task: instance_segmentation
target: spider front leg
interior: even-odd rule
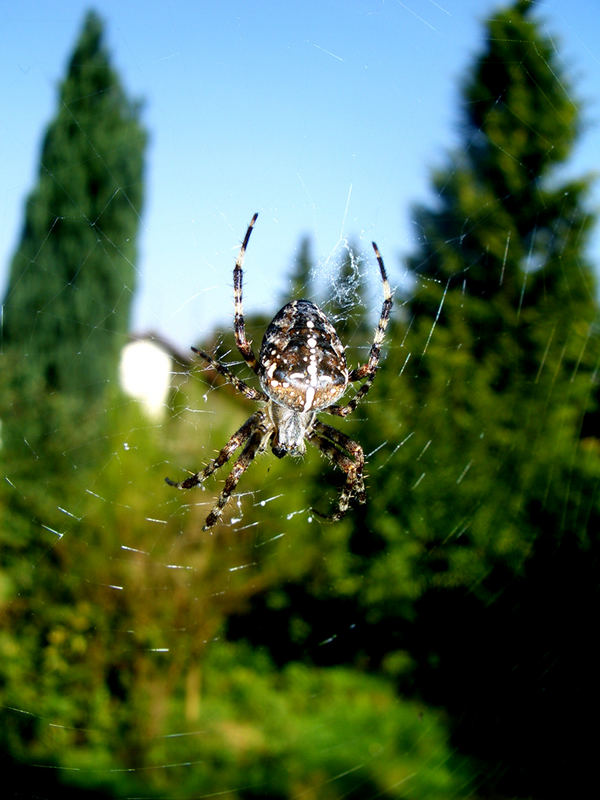
[[[332,514],[326,515],[314,509],[313,510],[318,516],[332,522],[340,520],[348,510],[351,501],[354,497],[360,505],[366,502],[366,495],[363,476],[364,460],[364,453],[360,445],[341,432],[316,420],[308,437],[309,441],[319,448],[329,460],[346,474],[346,482],[340,494],[336,508]]]
[[[247,246],[255,223],[259,214],[255,212],[248,228],[235,265],[233,274],[234,288],[234,329],[237,347],[241,354],[252,370],[256,373],[258,369],[258,361],[253,351],[251,342],[246,338],[245,323],[243,312],[242,287],[243,271],[243,263]]]
[[[246,442],[258,426],[263,426],[267,416],[260,409],[248,419],[232,436],[216,457],[203,470],[196,473],[181,482],[175,482],[168,478],[165,478],[166,483],[180,489],[190,489],[203,484],[206,478],[227,462],[232,455],[240,446]]]

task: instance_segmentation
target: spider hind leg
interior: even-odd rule
[[[224,487],[218,498],[217,502],[207,517],[202,530],[206,531],[213,527],[221,518],[224,509],[243,474],[257,455],[264,451],[271,431],[268,425],[261,423],[256,426],[239,457],[235,462],[230,473],[226,479]]]
[[[314,508],[310,509],[320,518],[332,522],[338,521],[344,517],[353,499],[360,504],[366,503],[366,495],[363,475],[364,461],[364,454],[361,446],[343,433],[332,427],[316,421],[309,439],[334,465],[339,467],[346,474],[346,481],[341,491],[336,505],[331,513],[325,514]]]
[[[248,440],[256,430],[264,428],[265,424],[266,416],[263,411],[259,410],[252,415],[231,437],[227,443],[221,450],[216,458],[212,459],[204,469],[192,475],[180,482],[173,481],[166,476],[165,481],[168,485],[181,489],[190,489],[202,485],[209,476],[227,462],[236,450]]]

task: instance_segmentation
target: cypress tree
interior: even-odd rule
[[[139,122],[140,105],[127,97],[105,47],[103,23],[93,11],[88,13],[60,87],[57,112],[43,138],[37,184],[27,200],[21,237],[11,265],[7,291],[3,301],[2,346],[6,363],[21,394],[28,385],[39,402],[47,392],[64,393],[86,405],[101,394],[116,379],[119,353],[128,330],[131,303],[136,281],[136,238],[142,204],[142,178],[146,134]]]

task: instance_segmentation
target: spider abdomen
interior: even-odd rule
[[[295,300],[284,306],[276,315],[266,330],[260,350],[258,375],[263,389],[274,402],[299,412],[319,411],[335,403],[345,392],[348,382],[348,374],[344,348],[332,324],[320,308],[309,300]]]

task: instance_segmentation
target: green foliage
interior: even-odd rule
[[[131,301],[135,285],[136,236],[142,203],[142,170],[146,135],[139,123],[139,105],[126,97],[103,44],[103,24],[94,12],[88,13],[59,92],[57,114],[47,129],[42,145],[38,182],[27,201],[21,238],[11,265],[8,288],[3,303],[3,349],[10,362],[10,372],[17,387],[32,386],[42,400],[47,392],[64,391],[78,398],[83,406],[95,400],[116,377],[118,358],[128,330]]]
[[[342,578],[345,528],[335,529],[325,538],[319,525],[306,525],[306,514],[285,522],[285,514],[302,495],[291,486],[280,486],[283,497],[259,505],[280,481],[265,458],[256,462],[255,481],[276,485],[242,498],[242,521],[210,537],[200,529],[219,483],[185,500],[162,480],[178,464],[196,468],[199,454],[221,444],[245,410],[235,406],[224,388],[210,389],[195,375],[179,386],[178,415],[162,427],[148,424],[132,402],[113,406],[105,421],[105,454],[94,470],[74,474],[43,511],[39,523],[23,507],[15,509],[15,495],[24,500],[24,484],[1,486],[3,546],[0,653],[0,698],[3,746],[20,762],[53,765],[66,782],[106,788],[113,796],[188,796],[227,791],[230,797],[293,797],[302,792],[325,798],[360,797],[365,792],[391,798],[467,798],[468,766],[448,749],[443,719],[420,704],[399,699],[389,678],[365,675],[348,667],[321,669],[295,663],[278,670],[266,652],[222,640],[225,621],[286,576],[318,583],[324,578],[323,559],[337,561]],[[251,520],[261,518],[261,529],[247,528]],[[24,544],[15,526],[28,536]],[[304,468],[316,471],[318,460]]]

